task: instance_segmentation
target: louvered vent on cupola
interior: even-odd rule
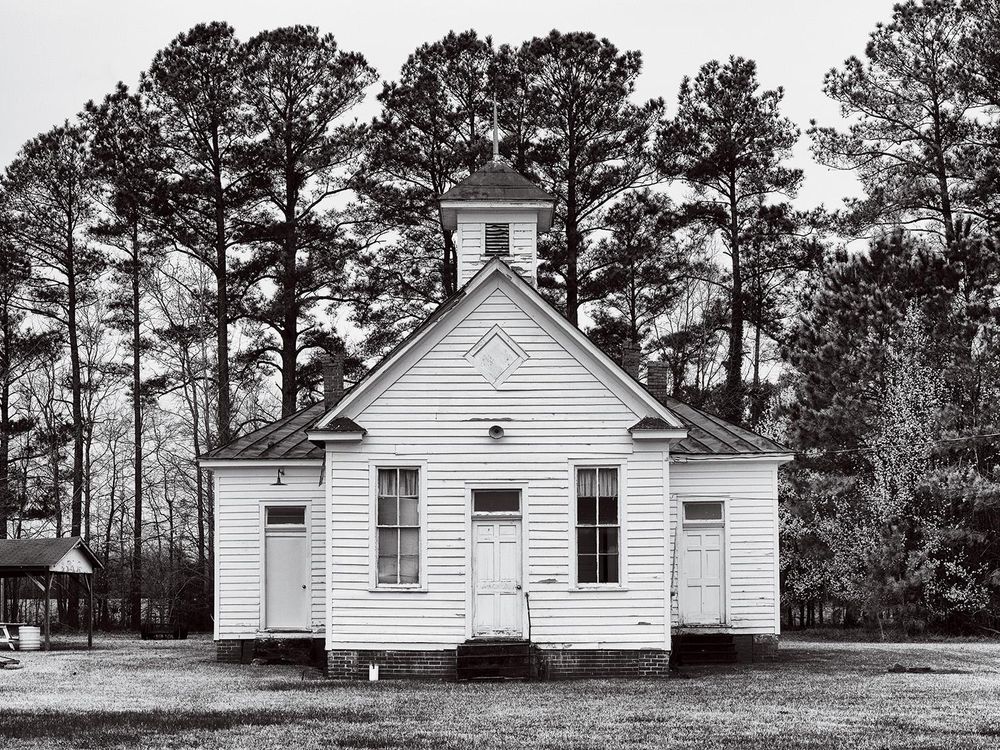
[[[507,223],[485,223],[485,253],[488,255],[510,255],[510,225]]]

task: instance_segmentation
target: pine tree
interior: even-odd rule
[[[318,302],[343,298],[345,237],[332,202],[357,186],[366,128],[341,121],[363,98],[366,89],[375,79],[375,72],[360,54],[340,50],[332,34],[320,35],[315,27],[297,26],[265,31],[249,40],[243,50],[244,87],[248,108],[248,127],[256,135],[246,153],[246,171],[254,173],[254,190],[261,198],[242,237],[255,245],[253,258],[239,270],[247,283],[257,283],[257,291],[243,300],[248,316],[265,326],[277,339],[277,345],[269,335],[259,342],[258,354],[276,354],[281,381],[281,415],[294,413],[300,389],[299,359],[304,350],[325,342],[321,325],[309,315]],[[274,292],[261,291],[261,281],[275,286]]]
[[[593,318],[594,324],[587,334],[607,351],[615,353],[624,342],[642,348],[651,335],[656,320],[671,310],[693,265],[684,248],[674,235],[674,210],[669,198],[646,190],[629,194],[607,212],[608,237],[599,241],[593,253],[594,271],[592,285],[600,294],[594,306]]]
[[[133,544],[129,615],[132,629],[140,629],[142,616],[143,564],[144,411],[153,383],[143,380],[143,357],[149,346],[144,330],[145,283],[163,256],[159,231],[157,179],[169,166],[156,148],[158,136],[141,99],[122,83],[99,104],[89,102],[85,113],[92,135],[92,161],[95,175],[101,183],[97,196],[103,210],[91,230],[93,236],[118,252],[111,262],[115,287],[112,308],[112,324],[128,334],[131,357],[130,367],[133,439]]]
[[[80,536],[83,526],[84,458],[86,425],[83,406],[84,390],[90,386],[84,381],[80,337],[82,309],[96,300],[98,279],[105,265],[104,255],[87,241],[86,232],[94,214],[95,187],[87,131],[68,122],[28,141],[7,169],[4,185],[14,217],[17,242],[27,250],[39,273],[32,306],[33,312],[53,322],[64,335],[68,345],[73,449],[70,535]],[[71,593],[68,615],[72,625],[78,622],[77,592]]]
[[[525,42],[519,51],[521,69],[526,79],[527,104],[537,121],[537,132],[531,136],[531,172],[539,178],[541,186],[557,198],[555,228],[538,247],[542,258],[538,285],[562,308],[570,322],[578,324],[580,307],[600,296],[600,288],[593,285],[593,277],[598,268],[590,256],[596,244],[594,236],[604,225],[604,213],[626,192],[658,183],[650,142],[663,116],[663,100],[653,99],[637,105],[631,101],[642,66],[640,51],[621,51],[609,41],[584,32],[561,33],[554,30],[548,35]]]
[[[460,33],[451,32],[439,41],[422,45],[409,56],[396,81],[386,82],[377,98],[383,108],[368,132],[368,152],[360,191],[367,210],[366,237],[385,240],[365,254],[357,287],[360,302],[357,307],[358,322],[373,333],[368,345],[372,353],[384,350],[425,317],[428,311],[457,290],[456,250],[452,234],[442,227],[437,204],[441,195],[485,162],[488,156],[492,90],[489,76],[493,59],[492,40],[479,38],[474,30]]]
[[[970,146],[976,127],[970,112],[978,105],[965,84],[961,61],[961,41],[967,30],[967,16],[960,9],[957,0],[909,0],[894,7],[892,22],[878,27],[871,33],[864,60],[851,56],[840,69],[832,69],[824,79],[824,93],[839,104],[842,116],[851,123],[845,131],[813,124],[809,131],[816,160],[825,166],[857,172],[867,197],[849,202],[848,229],[858,232],[901,225],[939,234],[947,245],[954,237],[954,223],[960,213],[976,211],[969,191],[970,171]]]
[[[761,237],[761,205],[776,196],[794,197],[802,180],[802,172],[784,165],[800,132],[780,111],[783,89],[759,91],[756,62],[733,56],[724,64],[714,61],[704,64],[695,79],[685,78],[679,91],[677,115],[660,131],[657,144],[660,167],[668,177],[679,180],[694,188],[694,198],[684,206],[691,220],[718,231],[731,262],[729,338],[725,385],[720,412],[736,423],[744,420],[744,390],[743,375],[744,349],[744,247]],[[781,203],[769,205],[770,212],[783,211]]]
[[[231,358],[228,333],[232,320],[229,263],[230,249],[240,241],[238,233],[250,198],[249,177],[243,157],[247,147],[246,104],[241,86],[241,49],[232,27],[220,21],[198,25],[175,38],[166,48],[158,52],[141,81],[140,93],[159,134],[158,147],[171,168],[163,177],[162,194],[168,207],[163,224],[178,247],[209,268],[215,278],[216,372],[218,395],[216,438],[223,445],[233,437]]]

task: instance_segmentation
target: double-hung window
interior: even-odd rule
[[[615,467],[577,467],[576,472],[576,524],[577,584],[619,584],[620,553],[619,469]]]
[[[406,585],[413,586],[420,584],[420,493],[419,468],[378,468],[377,473],[377,584],[384,586]]]

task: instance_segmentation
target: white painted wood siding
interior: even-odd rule
[[[244,467],[215,469],[216,493],[216,615],[215,638],[253,638],[261,629],[261,602],[263,591],[263,561],[262,548],[263,508],[268,502],[308,506],[309,533],[311,551],[310,616],[313,632],[322,632],[325,619],[325,489],[320,484],[322,466],[285,466],[281,486],[273,485],[280,462],[272,467]]]
[[[728,461],[691,461],[670,464],[670,527],[677,530],[679,503],[685,500],[726,499],[728,506],[728,525],[726,529],[728,552],[728,592],[727,623],[732,633],[778,633],[777,546],[777,463],[735,459]],[[678,602],[675,596],[672,602],[671,620],[674,626],[679,625]],[[677,591],[677,566],[672,573],[672,591]],[[675,533],[672,543],[676,546],[678,540]]]
[[[493,214],[484,212],[468,212],[459,217],[455,238],[458,256],[458,282],[460,287],[472,278],[491,258],[485,254],[485,223],[490,222],[510,224],[511,255],[504,257],[505,261],[532,285],[536,285],[537,245],[535,212],[501,212]]]
[[[527,566],[525,587],[530,597],[531,637],[535,643],[573,647],[662,648],[666,641],[665,521],[664,454],[660,447],[635,448],[627,429],[640,417],[528,316],[498,288],[380,396],[352,417],[369,432],[360,445],[330,444],[331,621],[326,643],[331,648],[446,648],[465,641],[470,631],[468,549],[467,483],[515,482],[524,484],[523,516],[527,529]],[[426,569],[421,572],[427,591],[397,592],[370,590],[370,465],[426,460]],[[623,462],[622,488],[625,586],[608,590],[572,590],[571,505],[575,500],[569,461]],[[494,388],[464,357],[498,323],[529,357],[499,388]],[[488,426],[500,423],[507,434],[499,441],[487,437]]]

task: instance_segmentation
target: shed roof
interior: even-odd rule
[[[308,440],[306,432],[327,410],[322,402],[317,402],[294,413],[240,437],[203,455],[201,459],[221,460],[237,459],[241,460],[294,459],[322,458],[324,450]]]
[[[732,423],[710,412],[697,408],[670,396],[657,396],[658,400],[662,403],[684,423],[688,430],[688,436],[679,442],[671,449],[671,453],[682,454],[705,455],[782,454],[789,453],[788,449],[775,441]]]
[[[0,539],[0,571],[17,572],[47,571],[57,565],[71,551],[78,548],[90,561],[95,568],[103,567],[100,561],[79,536],[26,539]]]

